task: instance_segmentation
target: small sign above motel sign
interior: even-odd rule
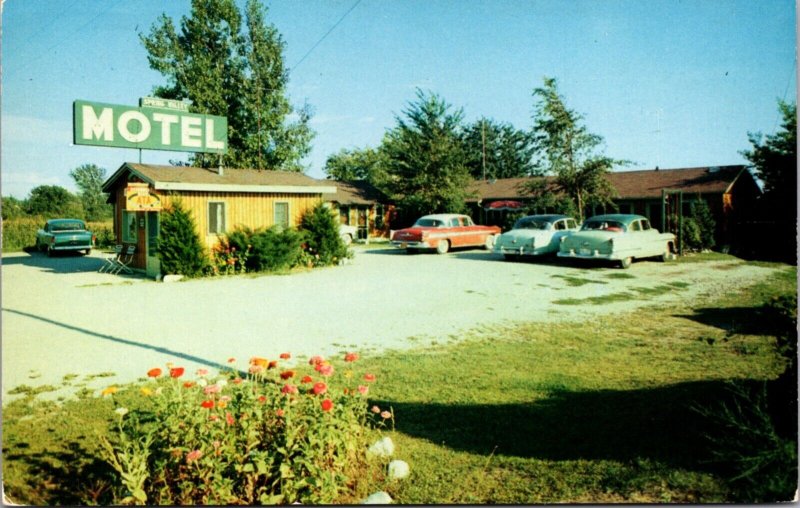
[[[226,117],[190,113],[186,111],[186,106],[184,102],[155,98],[143,98],[140,107],[107,104],[78,100],[74,102],[73,115],[74,144],[113,147],[193,152],[216,153],[222,154],[227,152],[227,121]]]

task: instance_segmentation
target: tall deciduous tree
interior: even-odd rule
[[[66,189],[62,187],[53,185],[41,185],[32,189],[26,203],[26,212],[31,215],[40,215],[49,218],[75,218],[82,219],[86,217],[80,200]]]
[[[327,158],[324,170],[329,178],[344,181],[366,181],[379,188],[384,187],[388,176],[386,172],[387,158],[383,148],[376,149],[368,147],[363,149],[343,149]]]
[[[107,194],[102,191],[102,185],[105,178],[106,170],[93,164],[84,164],[72,170],[69,175],[74,179],[80,192],[79,196],[86,214],[86,219],[92,221],[110,218],[112,214],[112,207],[106,202],[107,198]]]
[[[537,163],[544,172],[553,175],[556,188],[570,198],[574,203],[576,212],[582,221],[585,207],[591,205],[610,205],[615,192],[605,175],[616,165],[624,165],[625,161],[612,159],[598,152],[603,138],[589,132],[582,123],[583,116],[567,108],[562,97],[558,92],[556,79],[545,77],[543,87],[534,89],[533,94],[536,99],[534,118],[534,133],[536,142],[541,151],[542,157]]]
[[[510,123],[498,123],[490,119],[482,118],[464,129],[463,139],[466,155],[466,165],[474,179],[490,179],[524,177],[536,174],[537,169],[534,163],[534,157],[536,150],[532,133],[514,128]]]
[[[436,94],[427,94],[418,89],[416,102],[410,103],[403,113],[403,117],[396,117],[397,126],[386,134],[382,147],[387,157],[388,186],[404,213],[412,216],[440,212],[458,212],[464,209],[468,186],[471,180],[465,161],[465,155],[461,138],[463,112],[459,109],[455,110]]]
[[[154,93],[160,97],[174,99],[189,99],[193,112],[225,116],[228,120],[228,152],[223,158],[223,164],[229,167],[263,168],[302,171],[301,159],[310,152],[313,133],[308,125],[312,113],[307,105],[295,112],[286,95],[288,76],[283,57],[285,43],[274,25],[265,23],[266,10],[258,0],[247,0],[244,19],[234,0],[192,0],[191,16],[182,18],[179,31],[172,20],[164,14],[152,27],[149,36],[139,35],[148,53],[149,65],[167,78],[167,84],[155,88]],[[192,164],[208,167],[218,163],[218,156],[213,154],[194,154]]]
[[[758,177],[763,181],[766,198],[771,200],[777,209],[792,213],[796,210],[797,188],[797,113],[796,104],[779,101],[779,108],[782,118],[781,130],[772,135],[764,136],[760,133],[748,133],[749,141],[753,146],[753,150],[741,152],[752,164]]]

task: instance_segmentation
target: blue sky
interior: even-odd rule
[[[289,97],[295,105],[309,104],[315,110],[313,151],[306,161],[309,175],[322,178],[325,158],[341,149],[376,146],[420,88],[440,95],[472,121],[484,116],[526,130],[532,125],[533,89],[541,85],[543,76],[555,77],[568,106],[582,114],[589,130],[604,137],[606,155],[635,162],[631,169],[688,167],[745,163],[739,152],[748,148],[747,131],[774,132],[779,126],[777,99],[796,100],[796,54],[795,5],[794,1],[672,0],[432,0],[267,0],[268,20],[276,25],[287,43],[285,59],[290,70]],[[0,174],[3,195],[23,198],[38,184],[61,185],[75,191],[69,171],[85,163],[95,163],[112,173],[125,161],[138,161],[138,150],[72,146],[72,102],[77,99],[134,106],[165,78],[150,69],[137,33],[147,33],[162,12],[175,19],[190,12],[190,0],[5,0],[2,9],[2,108]],[[180,152],[144,151],[142,162],[160,163],[187,158]],[[355,4],[354,8],[326,38],[322,38]]]

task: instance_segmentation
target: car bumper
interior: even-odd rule
[[[75,244],[55,244],[50,246],[50,249],[56,251],[84,250],[93,248],[93,245],[91,243],[85,244],[87,243],[77,243]]]
[[[391,244],[395,247],[401,249],[405,249],[409,248],[414,249],[430,249],[435,248],[425,241],[415,242],[417,241],[392,241]]]
[[[567,251],[562,250],[557,253],[558,257],[577,259],[616,260],[623,259],[618,253],[602,253],[597,250],[586,250],[582,249],[578,250],[571,249]]]
[[[536,248],[522,246],[516,247],[496,246],[494,250],[495,253],[506,255],[527,256],[533,256],[544,255],[548,253],[547,249],[540,247]]]

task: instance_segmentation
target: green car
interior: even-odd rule
[[[674,251],[675,237],[672,233],[662,233],[652,228],[647,218],[639,215],[625,214],[598,215],[586,220],[580,230],[570,236],[562,238],[558,254],[561,258],[606,260],[617,261],[624,268],[630,267],[633,259],[653,257],[659,257],[665,261],[671,258]]]
[[[95,238],[91,232],[87,230],[85,223],[81,220],[75,219],[49,219],[42,228],[37,231],[36,238],[36,248],[41,251],[46,251],[49,256],[61,251],[85,251],[86,255],[90,254],[94,244]]]

